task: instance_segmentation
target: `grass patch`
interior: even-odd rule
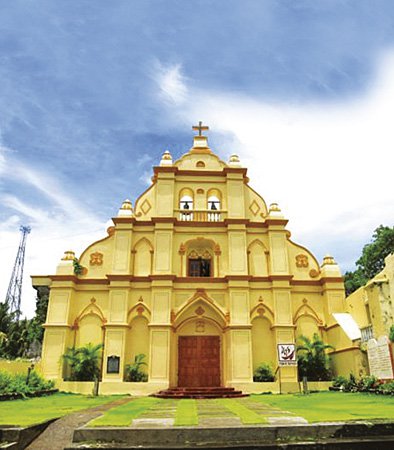
[[[236,400],[230,399],[219,399],[215,401],[229,410],[233,413],[240,418],[243,424],[256,424],[267,423],[267,419],[265,417],[258,414],[254,411],[246,407]]]
[[[101,416],[89,422],[89,426],[95,427],[108,426],[120,427],[125,426],[129,426],[134,418],[136,418],[149,409],[160,400],[152,397],[141,397],[119,406],[113,408],[107,411]]]
[[[121,396],[105,396],[95,397],[76,394],[57,393],[46,397],[24,399],[18,400],[4,401],[0,402],[0,425],[12,425],[27,426],[40,423],[55,418],[63,416],[76,411],[94,407],[116,400]]]
[[[308,395],[294,394],[265,396],[253,395],[252,398],[265,404],[289,411],[298,416],[301,416],[310,422],[329,421],[339,421],[369,419],[379,419],[394,420],[394,398],[371,394],[357,393],[321,392]]]
[[[193,399],[183,399],[178,402],[175,418],[174,425],[179,426],[194,426],[198,425],[198,415],[196,401]]]

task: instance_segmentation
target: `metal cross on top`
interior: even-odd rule
[[[199,125],[193,126],[192,125],[192,129],[199,132],[198,136],[202,136],[202,131],[210,130],[208,126],[204,126],[202,125],[202,121],[199,121]]]

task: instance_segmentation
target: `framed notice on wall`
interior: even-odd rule
[[[120,357],[118,356],[112,355],[107,358],[107,373],[110,374],[118,374],[120,369]]]
[[[279,366],[296,366],[297,364],[296,353],[296,348],[295,344],[278,344],[277,346],[278,354],[278,358]]]

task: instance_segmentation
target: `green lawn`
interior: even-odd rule
[[[140,397],[142,398],[137,398],[125,404],[112,408],[99,417],[90,422],[89,426],[97,427],[106,426],[116,426],[125,427],[129,426],[134,418],[136,418],[149,409],[155,404],[160,401],[160,399],[149,397]]]
[[[305,395],[297,394],[293,395],[289,394],[283,395],[253,395],[252,398],[266,404],[294,413],[295,415],[303,417],[310,422],[329,421],[357,420],[362,419],[383,419],[394,420],[394,398],[390,396],[385,396],[372,394],[354,393],[326,392],[319,393]]]
[[[27,426],[40,423],[50,419],[60,417],[76,411],[101,405],[120,398],[120,396],[106,396],[94,397],[75,394],[59,393],[44,397],[18,400],[4,401],[0,402],[0,425],[14,425]]]
[[[250,425],[253,424],[258,424],[267,423],[267,419],[263,416],[256,413],[256,412],[234,399],[219,399],[215,401],[229,410],[234,414],[240,418],[242,423]]]
[[[193,426],[198,425],[198,414],[197,409],[196,400],[192,399],[183,399],[179,401],[177,407],[174,424],[177,426]]]

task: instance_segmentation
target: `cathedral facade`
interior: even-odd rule
[[[65,375],[61,357],[68,347],[79,347],[87,343],[103,343],[102,383],[105,392],[129,392],[131,384],[124,381],[125,365],[131,363],[138,354],[146,355],[148,382],[133,385],[133,392],[153,392],[160,388],[180,386],[240,386],[247,392],[254,392],[253,371],[262,363],[269,363],[275,372],[278,365],[277,344],[294,344],[299,335],[312,336],[315,332],[336,349],[331,352],[335,372],[350,371],[354,353],[357,349],[342,331],[331,314],[345,311],[343,279],[333,257],[326,256],[321,265],[309,250],[293,242],[286,227],[287,221],[276,203],[268,207],[262,197],[250,187],[247,172],[235,154],[226,163],[212,152],[199,124],[192,148],[177,161],[173,161],[169,152],[165,152],[159,165],[155,167],[151,185],[134,203],[125,200],[105,238],[90,245],[78,259],[79,274],[75,274],[75,254],[67,251],[59,264],[55,276],[33,276],[33,285],[50,287],[50,296],[43,347],[43,370],[46,377],[57,379],[60,386]],[[281,382],[291,390],[297,390],[297,367],[285,366],[280,369]]]

